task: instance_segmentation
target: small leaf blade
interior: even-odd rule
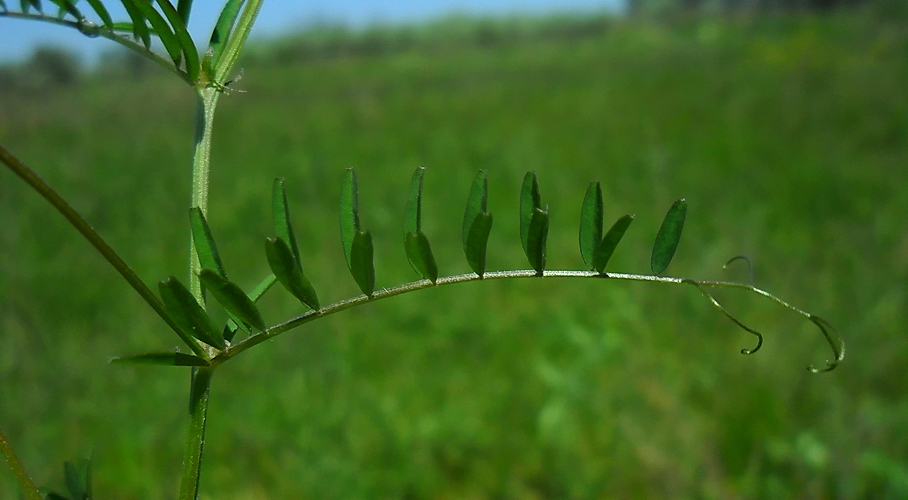
[[[469,239],[469,235],[477,215],[483,212],[487,212],[488,192],[488,170],[480,170],[474,178],[468,198],[465,211],[462,228],[462,240],[465,252],[467,249],[467,243]]]
[[[361,290],[365,295],[371,298],[374,291],[375,283],[375,275],[373,257],[373,244],[371,235],[369,231],[357,231],[354,235],[350,253],[351,259],[350,271],[354,279]]]
[[[169,0],[157,0],[167,20],[173,29],[174,36],[177,40],[183,54],[185,62],[185,68],[189,82],[195,82],[199,76],[200,64],[198,51],[187,28],[186,23],[182,16]],[[188,17],[188,9],[186,13]]]
[[[145,364],[169,366],[206,366],[209,364],[207,360],[193,355],[175,352],[150,352],[148,353],[112,358],[109,362],[112,364]]]
[[[304,304],[317,311],[320,306],[316,291],[303,273],[300,265],[293,255],[289,245],[281,238],[266,238],[266,254],[269,265],[278,281],[288,291]]]
[[[421,229],[421,208],[423,180],[425,167],[418,167],[412,176],[410,188],[405,208],[404,227],[404,232],[405,238],[410,233],[418,233]]]
[[[152,5],[144,0],[129,0],[129,2],[137,8],[148,21],[173,61],[175,66],[180,67],[182,48],[179,40],[168,24],[166,20],[156,11]]]
[[[484,211],[476,214],[467,234],[464,249],[468,263],[473,271],[482,278],[486,268],[487,244],[492,225],[493,219],[491,213]]]
[[[199,207],[192,207],[190,210],[190,219],[192,240],[202,268],[206,268],[216,270],[222,277],[227,278],[225,269],[217,248],[216,243],[206,218]]]
[[[220,58],[226,43],[231,34],[238,16],[241,8],[245,0],[228,0],[225,4],[217,20],[209,41],[209,50],[214,66]]]
[[[358,206],[358,191],[356,174],[354,168],[350,168],[346,170],[342,185],[340,214],[341,220],[341,233],[342,243],[348,267],[352,269],[352,249],[355,236],[360,230]]]
[[[658,232],[655,240],[651,260],[651,268],[654,275],[659,275],[666,270],[672,259],[679,243],[685,221],[687,208],[687,202],[683,199],[679,199],[673,203],[666,215]]]
[[[226,349],[226,344],[222,332],[215,326],[213,322],[191,293],[177,278],[171,276],[159,283],[160,294],[166,309],[183,332],[211,346],[221,349]]]
[[[527,233],[527,250],[526,254],[529,262],[533,269],[541,276],[545,268],[546,262],[546,243],[549,224],[549,219],[547,211],[544,211],[539,208],[534,208],[528,228]]]
[[[438,278],[438,268],[427,238],[424,233],[420,231],[415,233],[408,233],[405,238],[405,251],[413,269],[424,278],[429,280],[435,283]]]
[[[524,178],[522,185],[520,199],[520,230],[522,245],[525,253],[530,254],[529,245],[530,223],[535,213],[535,209],[541,209],[541,201],[537,179],[535,172],[527,172]]]
[[[634,221],[634,214],[628,214],[618,219],[612,226],[603,238],[600,244],[597,248],[593,258],[593,269],[600,273],[603,272],[615,249],[620,242],[629,226]]]
[[[142,10],[136,5],[145,0],[122,0],[123,5],[132,22],[133,33],[136,38],[142,40],[142,41],[146,48],[150,50],[151,44],[150,31],[146,23],[146,18]]]
[[[260,331],[264,331],[266,326],[261,313],[253,302],[237,284],[221,276],[218,272],[211,269],[202,269],[198,278],[215,299],[228,313],[237,324],[242,322],[251,326]]]
[[[276,236],[282,239],[289,244],[291,251],[297,262],[301,262],[300,254],[292,226],[290,217],[288,201],[284,184],[284,178],[276,178],[273,183],[272,198],[272,210]]]
[[[113,26],[114,22],[108,11],[104,5],[101,0],[88,0],[88,2],[92,8],[101,19],[105,27],[109,28]]]
[[[589,269],[595,269],[594,258],[597,250],[602,242],[603,216],[603,200],[601,186],[598,181],[590,183],[586,192],[581,209],[581,218],[579,236],[579,241],[582,259]]]
[[[74,17],[76,21],[80,21],[83,17],[81,13],[75,6],[73,2],[69,0],[53,0],[51,1],[59,7],[61,12],[57,16],[61,18],[67,13]]]
[[[64,462],[64,474],[65,482],[72,498],[80,500],[86,500],[91,498],[91,459],[83,458],[78,460],[68,460]]]

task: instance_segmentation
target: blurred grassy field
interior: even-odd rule
[[[286,176],[305,268],[324,303],[355,295],[339,243],[337,202],[344,168],[359,169],[362,221],[375,238],[379,287],[415,279],[402,250],[402,215],[409,178],[415,166],[427,166],[423,221],[444,275],[468,271],[460,246],[460,221],[471,178],[478,169],[489,169],[493,225],[489,269],[526,268],[517,232],[517,198],[522,175],[535,169],[550,213],[549,268],[582,269],[577,242],[579,207],[588,181],[602,180],[608,222],[629,211],[638,215],[609,267],[612,271],[647,272],[652,239],[670,202],[682,196],[691,204],[684,236],[669,275],[747,280],[744,269],[721,270],[726,259],[742,252],[755,260],[757,285],[833,322],[848,342],[846,361],[832,374],[810,375],[804,366],[823,363],[831,354],[813,325],[751,295],[723,294],[730,308],[767,335],[763,350],[750,357],[738,353],[754,343],[691,289],[594,280],[514,280],[443,287],[369,305],[305,326],[224,365],[214,383],[202,490],[206,499],[345,498],[529,499],[670,498],[711,499],[908,498],[908,344],[905,340],[908,224],[908,22],[858,13],[722,23],[706,20],[669,25],[607,23],[574,36],[479,37],[450,43],[411,43],[377,51],[293,52],[293,42],[255,47],[237,91],[222,98],[215,129],[210,220],[232,279],[250,287],[267,272],[261,240],[269,234],[269,192],[273,177]],[[188,373],[177,369],[108,366],[110,356],[176,347],[178,340],[80,237],[8,171],[0,179],[0,424],[39,484],[59,485],[61,461],[94,452],[98,499],[172,499],[179,476]],[[0,99],[0,140],[66,196],[150,283],[186,270],[188,189],[193,107],[191,92],[171,79],[126,80],[98,77],[73,90]],[[280,291],[264,300],[265,317],[276,323],[301,311]],[[0,498],[16,498],[13,476],[1,468]]]

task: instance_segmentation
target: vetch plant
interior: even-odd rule
[[[195,143],[189,220],[191,259],[185,282],[172,275],[159,282],[156,294],[65,199],[5,147],[0,145],[0,161],[32,187],[72,224],[139,294],[185,344],[184,352],[149,352],[112,359],[116,364],[148,364],[187,367],[192,371],[189,416],[179,494],[180,500],[198,499],[211,379],[218,366],[252,347],[312,321],[363,304],[425,288],[479,280],[558,277],[634,281],[692,286],[734,323],[757,338],[754,347],[741,349],[742,354],[754,354],[762,345],[764,336],[732,315],[709,290],[715,288],[741,289],[760,295],[808,319],[817,326],[833,352],[825,367],[807,367],[812,372],[831,371],[844,359],[844,342],[829,322],[792,305],[750,283],[700,280],[663,276],[678,248],[686,219],[687,202],[681,198],[670,206],[655,237],[651,255],[651,274],[631,274],[606,271],[611,258],[635,217],[623,214],[605,232],[603,195],[599,182],[589,183],[580,209],[579,244],[584,270],[547,270],[547,244],[550,222],[548,205],[544,204],[535,171],[526,173],[520,191],[518,213],[520,241],[530,269],[488,271],[487,247],[494,220],[488,204],[490,191],[487,170],[478,171],[468,191],[461,233],[462,248],[471,273],[443,276],[422,227],[423,185],[426,168],[416,168],[409,185],[403,221],[403,241],[406,257],[420,280],[377,290],[372,233],[361,225],[356,171],[348,169],[341,180],[340,237],[348,270],[362,294],[323,305],[313,283],[305,276],[306,262],[297,244],[283,179],[274,179],[271,206],[275,234],[264,241],[264,258],[272,272],[247,292],[229,277],[207,218],[209,169],[213,119],[219,96],[229,90],[233,69],[259,10],[261,0],[228,0],[219,17],[203,55],[186,29],[193,2],[122,0],[130,21],[114,23],[102,0],[87,1],[97,21],[88,20],[73,0],[53,0],[57,15],[48,14],[40,0],[22,0],[19,11],[12,11],[0,0],[0,16],[50,22],[74,28],[89,36],[108,38],[141,54],[183,79],[197,94]],[[4,436],[0,432],[0,448],[16,474],[21,488],[28,499],[91,498],[90,462],[84,461],[64,465],[69,496],[53,492],[41,497]],[[299,301],[305,312],[279,323],[269,325],[256,304],[277,283]],[[207,312],[208,298],[217,302],[227,313],[226,325],[217,324]],[[166,54],[159,54],[151,48],[153,38],[161,41]],[[750,266],[747,257],[736,256],[725,265],[742,259]]]

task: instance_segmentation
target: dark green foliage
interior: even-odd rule
[[[237,284],[225,278],[217,272],[210,269],[203,269],[199,274],[201,283],[227,312],[236,324],[254,328],[259,331],[263,331],[266,326],[261,314],[255,304]]]
[[[58,492],[52,491],[48,493],[44,496],[45,500],[92,500],[92,464],[90,458],[83,458],[73,461],[68,460],[64,462],[64,481],[68,491],[68,495],[64,495]]]
[[[663,220],[662,224],[655,239],[651,259],[651,267],[653,274],[658,275],[662,274],[671,262],[680,240],[683,229],[687,209],[687,205],[685,199],[679,199],[673,203]]]
[[[482,277],[485,271],[486,263],[487,245],[492,225],[492,216],[488,209],[488,171],[480,170],[474,178],[468,198],[462,226],[462,236],[463,248],[470,268],[478,275]]]
[[[350,272],[362,292],[366,295],[371,297],[375,284],[375,273],[373,259],[373,245],[371,233],[360,229],[358,205],[358,190],[356,174],[353,168],[349,168],[346,173],[343,181],[340,207],[341,217],[341,231],[342,243]]]
[[[594,258],[597,249],[602,241],[603,211],[603,200],[600,182],[591,182],[586,192],[581,210],[581,219],[579,235],[581,254],[584,262],[589,269],[595,269]]]
[[[223,350],[226,346],[223,334],[214,324],[211,319],[189,291],[177,278],[171,276],[159,283],[159,290],[165,307],[180,328],[184,335],[189,335],[207,344]],[[188,340],[184,336],[184,341]]]
[[[421,229],[421,218],[422,192],[424,167],[418,167],[412,178],[410,190],[406,205],[404,223],[404,246],[407,257],[414,270],[424,278],[434,282],[438,279],[438,270],[436,262],[427,238]]]
[[[211,230],[203,213],[198,207],[192,207],[190,211],[191,232],[194,246],[202,268],[212,269],[226,279],[227,275]]]
[[[371,234],[367,231],[357,231],[354,236],[350,252],[350,271],[359,287],[364,294],[371,297],[375,286],[375,273],[373,259],[373,244]]]
[[[282,238],[266,238],[266,254],[269,265],[278,281],[301,302],[313,309],[320,309],[320,304],[315,289],[305,276],[299,263],[289,246]]]
[[[160,7],[172,29],[172,33],[182,53],[188,80],[193,83],[198,78],[200,66],[198,52],[194,42],[181,15],[173,6],[169,0],[157,0]],[[160,33],[158,34],[167,47],[167,43],[165,35]],[[187,17],[189,12],[187,7],[184,7]],[[179,66],[178,60],[174,59],[175,64]]]
[[[288,244],[292,252],[293,257],[299,262],[301,262],[300,254],[292,226],[286,192],[283,178],[276,178],[273,183],[272,192],[272,213],[276,236]]]
[[[616,221],[603,238],[595,251],[593,259],[593,269],[600,273],[603,272],[615,249],[620,242],[626,231],[634,219],[634,215],[629,214],[623,216]]]
[[[205,366],[209,364],[206,360],[196,356],[188,354],[176,352],[152,352],[142,354],[112,358],[109,363],[116,364],[143,364],[173,366]]]
[[[548,209],[542,209],[538,185],[535,172],[528,172],[524,178],[520,198],[520,232],[524,251],[530,264],[537,274],[542,275],[546,262],[546,242],[549,228]]]

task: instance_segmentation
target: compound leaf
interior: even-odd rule
[[[147,364],[173,366],[208,366],[208,361],[200,357],[188,354],[175,352],[150,352],[141,354],[114,358],[110,360],[110,364]]]
[[[313,309],[318,310],[320,306],[316,291],[304,274],[300,265],[289,246],[280,236],[276,238],[266,238],[266,254],[269,265],[278,281],[293,295],[304,304]]]
[[[192,240],[202,268],[206,268],[215,270],[223,277],[227,277],[226,272],[221,259],[213,236],[205,216],[199,207],[194,207],[190,209],[190,216]]]
[[[580,250],[584,262],[589,269],[594,269],[595,254],[602,242],[603,212],[603,200],[600,182],[591,182],[587,190],[582,204],[579,237]]]
[[[366,296],[371,297],[374,291],[375,281],[375,276],[373,258],[373,244],[371,235],[369,231],[357,231],[354,235],[350,252],[350,272],[361,290]]]
[[[482,278],[484,274],[486,266],[487,244],[492,225],[493,219],[491,213],[484,211],[476,214],[469,228],[464,244],[464,249],[468,263],[473,271]]]
[[[181,331],[207,344],[224,350],[227,346],[222,333],[216,326],[188,289],[173,275],[158,283],[163,303]]]
[[[592,268],[602,274],[615,249],[620,242],[626,231],[634,219],[634,215],[628,214],[618,219],[612,226],[603,238],[600,244],[597,248],[594,254]]]
[[[651,267],[652,271],[655,275],[659,275],[665,271],[672,259],[679,243],[683,228],[687,209],[687,205],[685,199],[679,199],[673,203],[666,215],[658,232],[655,240],[651,260]]]
[[[541,202],[537,179],[535,172],[527,172],[524,178],[521,190],[520,201],[520,230],[522,245],[525,253],[529,255],[529,245],[530,224],[536,209],[541,209]]]
[[[202,269],[199,275],[200,281],[237,324],[245,323],[259,331],[265,330],[266,326],[261,314],[255,304],[237,284],[225,278],[212,269]]]

